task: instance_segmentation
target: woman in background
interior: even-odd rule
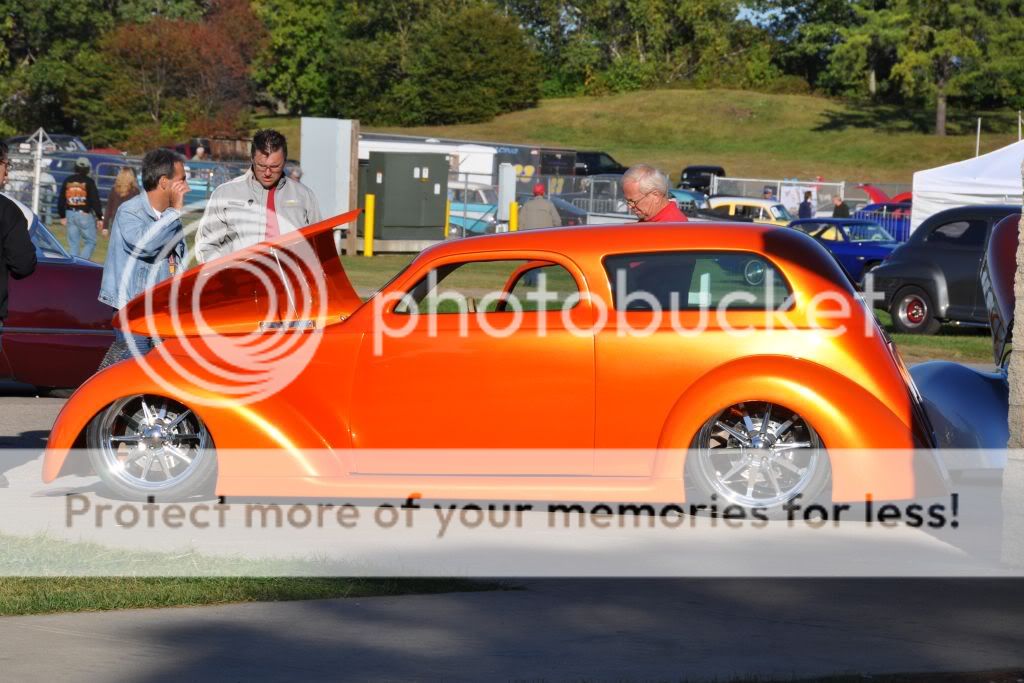
[[[140,192],[136,175],[134,169],[126,166],[121,168],[117,176],[113,187],[108,196],[104,215],[109,217],[102,231],[104,236],[110,235],[107,226],[112,224],[118,207],[127,200],[139,194]]]

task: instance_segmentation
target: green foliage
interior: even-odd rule
[[[3,46],[0,55],[0,116],[19,132],[33,130],[40,125],[57,130],[74,130],[75,122],[65,114],[64,108],[68,101],[67,87],[70,76],[69,63],[79,51],[87,49],[113,22],[105,0],[0,0],[0,13],[5,19],[0,25],[0,36]]]
[[[252,0],[253,11],[266,28],[269,38],[265,49],[256,56],[253,66],[253,76],[272,97],[283,102],[294,112],[320,114],[326,112],[330,89],[326,73],[329,57],[340,36],[336,21],[336,3],[332,0],[306,0],[300,3],[293,0]]]
[[[381,113],[387,120],[408,125],[486,121],[501,113],[533,106],[538,102],[540,73],[535,54],[516,25],[507,18],[487,6],[467,6],[451,14],[436,13],[412,29],[404,77],[385,98],[387,109]]]
[[[535,105],[539,97],[541,76],[536,51],[516,24],[487,3],[469,0],[453,0],[440,4],[409,0],[395,3],[346,4],[332,12],[324,5],[332,38],[319,75],[325,85],[314,87],[308,82],[295,91],[273,90],[290,108],[312,114],[358,118],[366,122],[408,125],[486,120],[502,112]],[[283,70],[273,71],[264,56],[261,77],[270,85],[283,75]],[[278,45],[278,38],[271,29],[272,45]]]

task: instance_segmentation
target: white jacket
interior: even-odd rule
[[[250,169],[243,175],[217,187],[210,198],[196,234],[195,249],[198,261],[204,263],[264,240],[266,235],[266,208],[269,191],[260,184]],[[320,210],[315,196],[309,187],[283,176],[276,185],[275,206],[280,234],[284,234],[321,220]]]

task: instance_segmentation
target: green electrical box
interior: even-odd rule
[[[365,194],[375,195],[375,240],[443,240],[449,169],[449,158],[446,154],[389,152],[370,152],[368,163],[359,167],[359,206],[366,208]],[[360,231],[363,235],[364,216],[360,216]]]

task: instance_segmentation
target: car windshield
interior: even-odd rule
[[[37,218],[33,222],[29,230],[30,238],[36,249],[37,258],[54,259],[69,259],[70,257],[53,235],[47,230]]]
[[[789,221],[793,220],[793,216],[788,211],[782,204],[776,204],[770,207],[770,211],[773,218],[779,220],[784,220]]]
[[[881,225],[876,223],[859,223],[846,226],[846,231],[851,242],[890,242],[895,240]]]
[[[480,190],[480,194],[483,199],[483,203],[490,204],[497,204],[498,200],[497,193],[493,188],[486,188]]]

